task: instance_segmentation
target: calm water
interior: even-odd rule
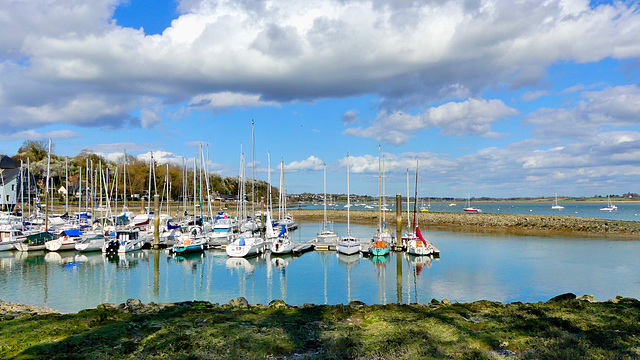
[[[506,302],[521,301],[526,302],[545,301],[559,293],[593,294],[597,300],[606,300],[619,295],[640,298],[640,241],[626,241],[596,238],[517,236],[473,233],[431,232],[425,229],[424,233],[443,251],[440,259],[421,259],[395,253],[385,259],[373,259],[357,256],[339,256],[334,252],[314,252],[279,258],[269,256],[247,259],[228,259],[224,252],[211,250],[199,255],[175,259],[163,251],[141,251],[108,258],[99,253],[86,255],[73,253],[24,253],[0,252],[0,299],[49,307],[70,313],[106,302],[121,303],[130,298],[137,298],[145,302],[168,302],[196,300],[224,303],[237,296],[244,296],[252,303],[265,304],[274,299],[283,299],[290,304],[337,304],[356,299],[369,303],[428,302],[433,298],[463,302],[484,299]],[[298,242],[314,238],[318,228],[317,223],[305,223],[293,234]],[[358,237],[369,238],[374,230],[369,226],[351,226]],[[345,225],[336,223],[336,231],[345,233]]]
[[[600,208],[606,206],[606,202],[602,203],[592,203],[570,202],[564,203],[560,201],[559,204],[565,206],[565,209],[559,210],[555,210],[551,209],[551,203],[472,203],[472,206],[481,209],[484,213],[503,214],[523,214],[546,215],[574,216],[579,217],[592,217],[615,220],[640,221],[640,203],[617,203],[618,211],[601,211]],[[453,212],[464,213],[463,209],[466,205],[465,201],[453,206],[443,203],[432,203],[429,209],[435,212]],[[302,204],[299,208],[306,209],[323,209],[323,204]],[[395,203],[387,206],[395,216]],[[344,210],[344,204],[340,204],[338,207],[331,207],[327,210],[336,209]],[[368,210],[361,206],[357,206],[350,208],[353,210]],[[403,206],[403,210],[406,211],[406,202]],[[368,209],[374,211],[378,211],[378,208]]]

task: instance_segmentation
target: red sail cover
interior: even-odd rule
[[[416,226],[416,234],[418,238],[422,241],[425,246],[427,246],[427,243],[423,237],[418,226]]]

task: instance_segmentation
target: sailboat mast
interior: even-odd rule
[[[347,215],[348,221],[347,236],[350,236],[351,232],[350,231],[350,168],[349,157],[349,153],[347,153]]]
[[[127,211],[128,210],[127,205],[126,184],[126,167],[127,161],[126,150],[124,150],[124,155],[123,174],[123,185],[124,183],[123,190],[123,211]]]
[[[418,224],[417,223],[417,219],[416,215],[417,211],[417,207],[418,189],[418,180],[419,168],[419,164],[417,160],[416,165],[416,175],[415,194],[415,199],[416,201],[414,203],[414,217],[413,221],[416,228],[417,228]]]
[[[411,230],[410,210],[410,196],[409,177],[409,169],[407,168],[406,178],[407,180],[407,225],[409,230]],[[417,198],[415,198],[416,203],[417,202]]]
[[[31,218],[31,205],[32,207],[31,200],[31,185],[30,181],[31,177],[30,168],[30,160],[31,159],[27,158],[27,164],[28,190],[28,204],[29,214],[29,218]]]
[[[271,177],[270,158],[270,152],[268,152],[268,179],[267,198],[267,206],[270,216],[274,216],[272,214],[272,208],[271,189]]]
[[[51,139],[49,139],[48,147],[47,166],[46,184],[45,189],[45,204],[46,208],[45,213],[45,231],[48,231],[48,218],[49,208],[48,201],[49,189],[50,167],[51,143]]]
[[[382,183],[381,162],[381,149],[379,144],[379,196],[379,229],[381,233],[382,231]]]
[[[254,125],[254,121],[252,118],[252,201],[251,214],[252,220],[255,215],[255,144]]]
[[[323,163],[324,184],[324,201],[323,220],[323,231],[327,231],[327,204],[326,197],[327,199],[326,188],[326,163]]]
[[[65,211],[68,212],[69,210],[69,201],[68,203],[69,195],[69,190],[68,171],[68,157],[65,157],[65,193],[66,191],[65,198]]]

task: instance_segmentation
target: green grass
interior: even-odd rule
[[[620,299],[616,301],[593,303],[576,300],[529,304],[506,304],[484,301],[462,304],[399,305],[327,306],[288,307],[282,306],[251,306],[247,309],[218,306],[204,302],[183,303],[163,308],[146,307],[144,313],[135,314],[114,308],[91,309],[75,314],[36,315],[13,318],[6,316],[0,322],[0,357],[15,359],[39,358],[46,359],[330,359],[491,359],[506,355],[524,359],[632,359],[640,357],[640,302],[632,299]]]

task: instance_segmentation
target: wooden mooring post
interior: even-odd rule
[[[160,247],[159,236],[159,225],[160,221],[159,210],[159,195],[155,193],[154,198],[154,232],[153,249],[159,249]]]

